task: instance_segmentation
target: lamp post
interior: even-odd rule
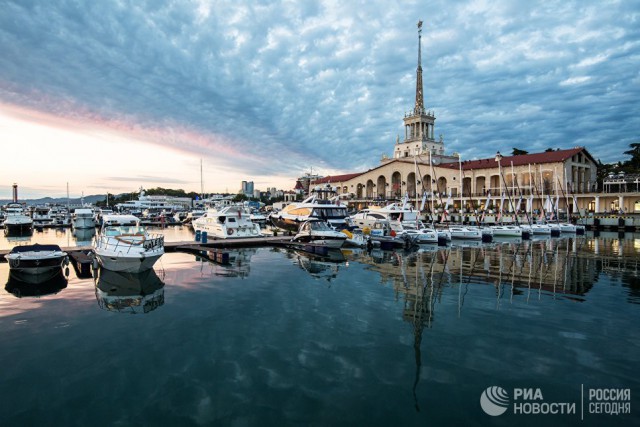
[[[501,200],[501,204],[500,209],[501,213],[503,209],[502,203],[503,203],[502,193],[503,189],[502,188],[502,183],[501,176],[502,178],[501,171],[501,161],[503,157],[498,150],[495,157],[495,161],[498,163],[499,173],[500,192]]]

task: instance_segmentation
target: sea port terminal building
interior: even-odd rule
[[[412,110],[403,117],[404,137],[396,139],[392,156],[383,156],[378,166],[363,172],[323,177],[312,181],[312,185],[329,184],[337,189],[345,201],[357,209],[386,200],[400,200],[407,195],[418,208],[425,194],[427,198],[426,209],[447,207],[449,212],[470,212],[492,210],[496,212],[532,211],[549,210],[549,202],[557,213],[583,216],[589,213],[640,213],[639,177],[608,176],[599,189],[597,179],[597,162],[585,147],[576,147],[545,152],[510,156],[498,153],[492,158],[465,160],[455,153],[447,155],[442,137],[435,139],[435,113],[424,108],[421,60],[421,22],[418,26],[419,41],[415,104]]]

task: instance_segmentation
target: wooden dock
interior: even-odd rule
[[[208,239],[207,243],[195,241],[165,242],[164,247],[166,253],[177,252],[187,252],[192,253],[200,251],[208,251],[214,249],[228,249],[252,247],[260,247],[282,245],[290,241],[291,236],[279,236],[273,237],[268,237],[243,238],[233,239]],[[74,256],[78,259],[82,258],[81,253],[87,255],[94,250],[92,246],[75,246],[71,247],[61,247],[62,250]],[[12,249],[2,249],[0,252],[0,262],[6,262],[4,255],[9,253]]]

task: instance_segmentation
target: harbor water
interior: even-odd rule
[[[0,331],[2,426],[49,425],[275,426],[294,425],[334,426],[517,425],[640,425],[640,380],[636,372],[640,355],[640,234],[603,233],[528,241],[507,240],[486,244],[455,244],[447,247],[427,246],[412,251],[342,250],[321,258],[287,249],[269,247],[229,250],[230,263],[222,266],[185,253],[165,253],[150,273],[136,276],[96,270],[94,278],[78,278],[73,269],[49,288],[36,290],[11,282],[8,263],[0,264]],[[0,250],[21,243],[56,243],[61,246],[88,245],[92,238],[65,230],[49,229],[21,241],[0,239]],[[167,241],[194,240],[194,234],[187,227],[163,229]]]

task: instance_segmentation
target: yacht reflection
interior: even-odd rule
[[[5,237],[8,243],[10,243],[12,247],[13,246],[22,245],[27,244],[31,242],[32,236],[30,235],[28,236],[7,236]]]
[[[231,277],[239,277],[244,278],[249,276],[250,270],[250,264],[252,256],[257,253],[257,248],[244,248],[240,249],[229,250],[225,249],[223,252],[229,256],[227,262],[222,263],[222,258],[217,258],[215,253],[211,252],[205,252],[200,256],[196,256],[196,261],[201,261],[201,272],[204,272],[205,267],[210,267],[212,274],[216,276]]]
[[[340,264],[346,262],[346,258],[340,249],[336,250],[329,250],[326,256],[319,255],[297,250],[294,251],[294,263],[313,277],[317,279],[323,279],[330,281],[336,278],[340,268]]]
[[[147,313],[156,309],[164,304],[164,283],[152,269],[137,273],[118,272],[100,268],[95,289],[98,305],[105,310],[134,314]]]
[[[76,239],[76,243],[78,246],[91,245],[94,236],[96,232],[95,228],[84,228],[80,229],[73,229],[73,235]]]
[[[9,278],[4,290],[19,298],[26,297],[38,297],[55,294],[67,287],[67,279],[63,273],[62,267],[58,269],[48,270],[39,274],[29,274],[14,270],[10,270]]]

